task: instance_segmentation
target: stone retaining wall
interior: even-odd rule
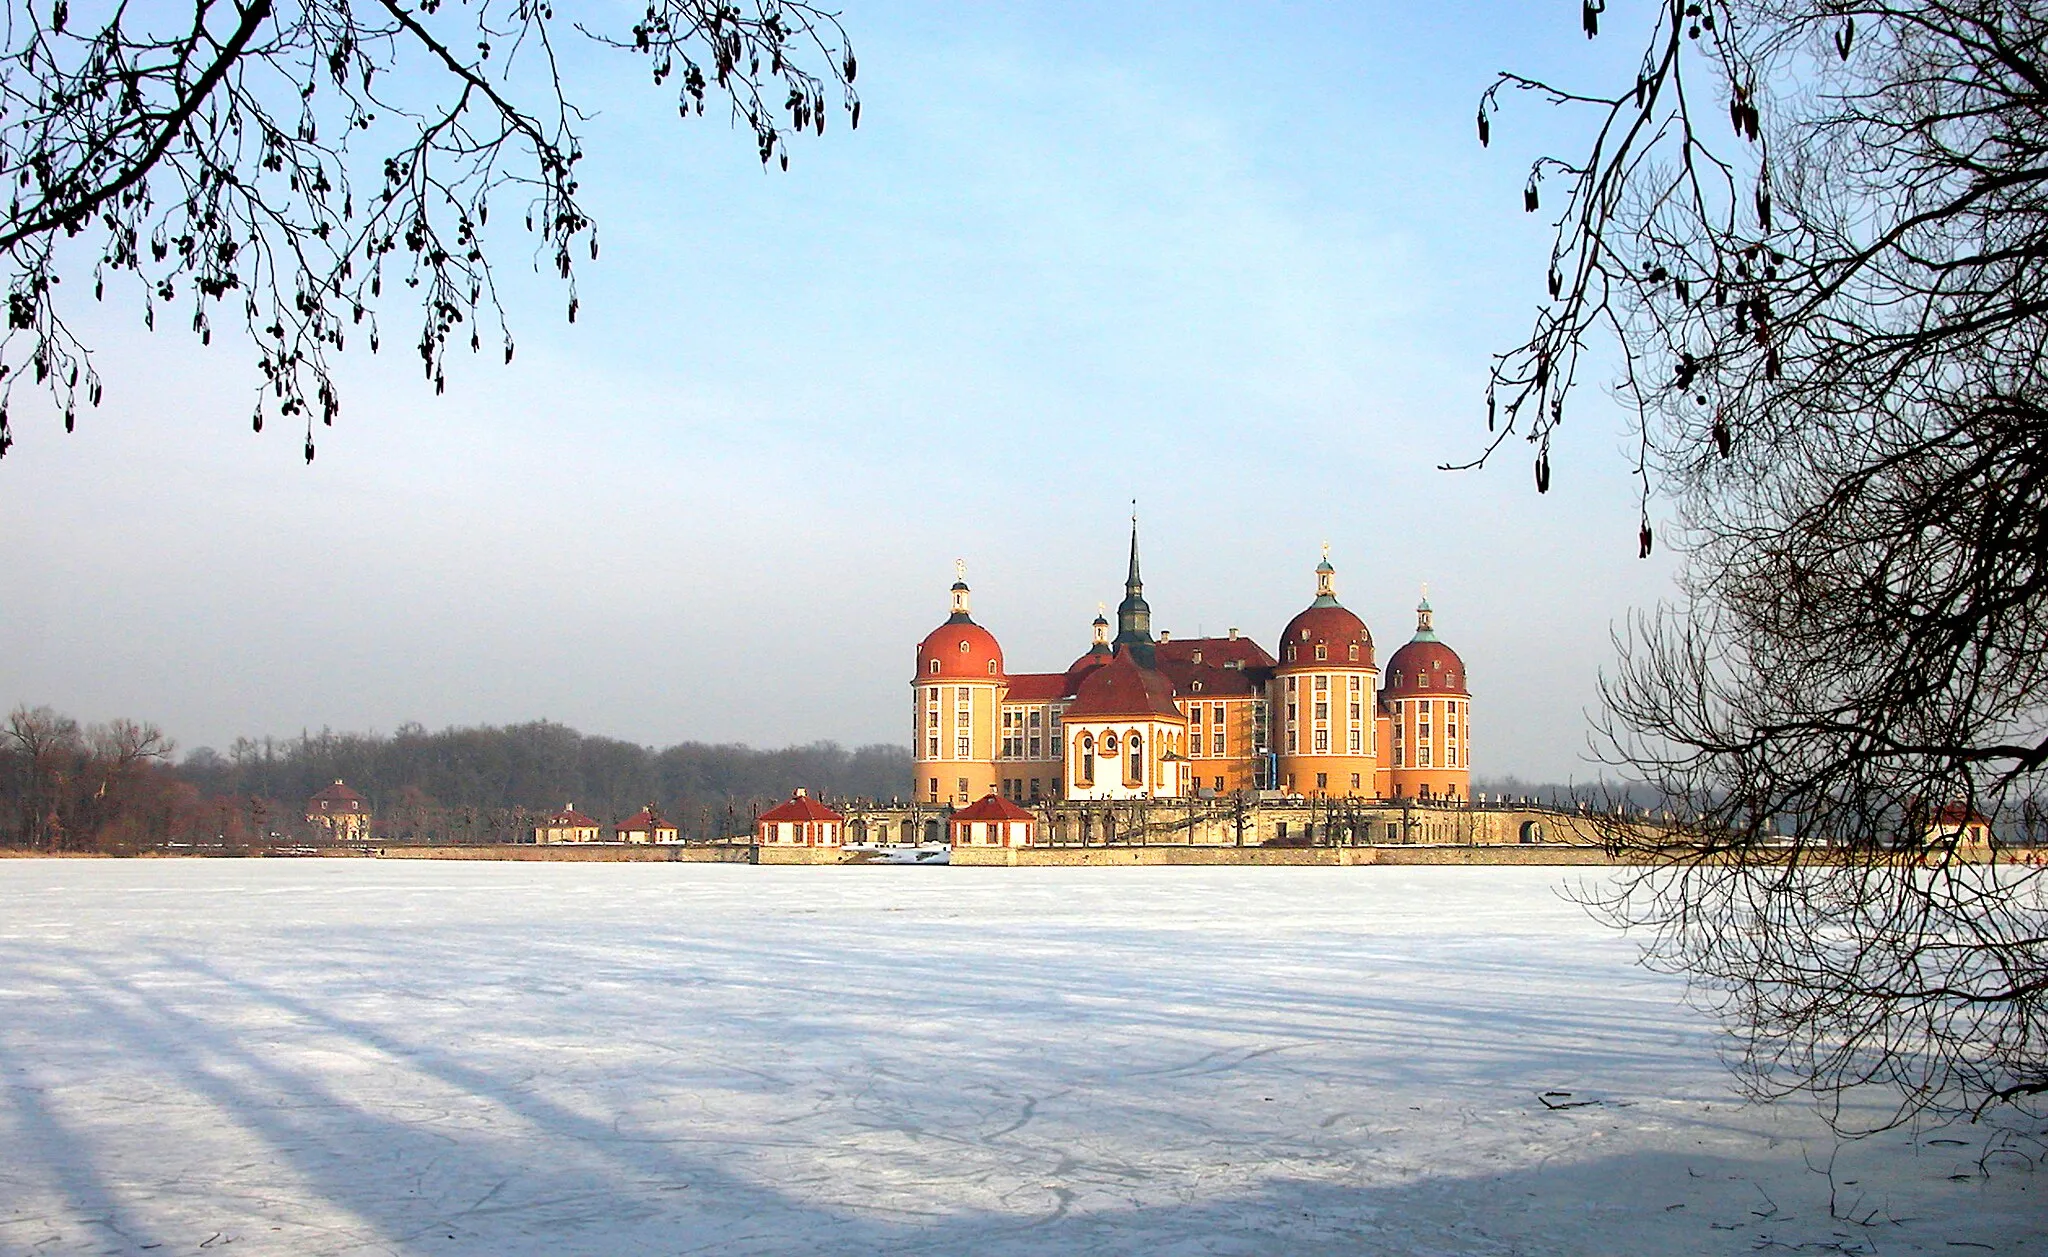
[[[372,847],[356,850],[345,848],[322,849],[320,854],[330,856],[365,854],[382,859],[468,860],[500,860],[540,862],[659,862],[748,863],[748,848],[744,846],[627,845],[569,844],[437,844],[433,845]]]
[[[1218,866],[1501,865],[1608,865],[1622,862],[1596,847],[1553,845],[1293,847],[1215,847],[1162,845],[1141,847],[963,848],[952,851],[952,863],[959,866],[1044,867],[1113,866],[1126,867],[1191,865]]]

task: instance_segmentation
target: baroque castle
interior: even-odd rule
[[[1061,673],[1010,673],[996,637],[972,619],[965,575],[952,586],[951,616],[920,643],[912,686],[915,783],[920,803],[966,805],[993,793],[1016,802],[1217,797],[1241,790],[1305,797],[1462,801],[1468,798],[1471,737],[1469,680],[1459,656],[1437,637],[1425,595],[1414,636],[1379,667],[1368,627],[1338,600],[1327,548],[1316,570],[1316,597],[1281,631],[1277,656],[1234,629],[1225,637],[1154,638],[1140,575],[1137,529],[1133,522],[1128,574],[1113,638],[1107,618],[1097,615],[1092,646]]]

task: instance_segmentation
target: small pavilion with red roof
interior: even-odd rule
[[[542,817],[535,824],[533,841],[540,845],[575,843],[594,843],[600,840],[601,826],[599,821],[575,809],[573,803],[569,803],[561,810]]]
[[[337,778],[331,785],[323,788],[307,800],[306,821],[322,832],[323,837],[329,842],[348,842],[367,841],[371,836],[372,813],[367,799]]]
[[[636,844],[675,843],[678,839],[678,828],[663,819],[651,803],[618,825],[615,831],[617,841]]]
[[[1032,813],[992,792],[972,805],[954,812],[948,822],[950,845],[955,848],[973,846],[1027,847],[1033,845],[1036,835],[1036,818]]]
[[[808,796],[806,789],[798,788],[791,799],[761,814],[757,821],[757,841],[764,845],[796,845],[820,847],[833,847],[843,844],[844,815]]]

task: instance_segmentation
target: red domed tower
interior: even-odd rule
[[[1270,684],[1271,738],[1277,758],[1278,788],[1309,796],[1374,797],[1378,759],[1373,703],[1378,678],[1371,635],[1361,619],[1336,600],[1333,569],[1326,550],[1316,569],[1317,591],[1312,604],[1288,622],[1277,648],[1278,661]]]
[[[1390,794],[1396,797],[1469,800],[1471,740],[1468,677],[1459,655],[1437,637],[1426,592],[1417,609],[1418,625],[1414,638],[1395,652],[1386,666],[1386,684],[1380,695],[1381,709],[1390,719]]]
[[[969,609],[970,590],[964,579],[964,564],[959,564],[959,577],[952,587],[952,615],[919,644],[913,686],[913,738],[914,784],[917,797],[926,802],[965,805],[996,789],[997,724],[1008,681],[1000,645],[990,632],[973,621]]]

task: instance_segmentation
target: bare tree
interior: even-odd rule
[[[160,314],[184,320],[208,344],[220,319],[246,330],[258,353],[253,426],[260,432],[268,415],[304,422],[306,459],[314,457],[313,421],[331,425],[341,406],[331,364],[352,333],[377,350],[385,284],[404,284],[423,316],[416,351],[438,392],[450,344],[514,353],[490,264],[491,209],[509,210],[535,239],[535,255],[566,284],[568,318],[576,318],[575,258],[597,255],[597,230],[579,198],[580,125],[556,53],[567,22],[550,0],[197,0],[170,5],[9,0],[0,39],[0,171],[13,195],[0,236],[8,319],[0,335],[0,456],[13,441],[6,407],[24,376],[52,400],[67,430],[104,389],[89,348],[72,332],[66,297],[89,279],[95,300],[128,280],[152,329]],[[638,58],[687,118],[719,100],[751,131],[760,160],[786,163],[792,135],[825,127],[834,94],[857,125],[856,62],[835,15],[802,0],[650,0],[638,15],[595,7],[575,31]]]
[[[1601,905],[1620,922],[1652,927],[1651,957],[1689,972],[1738,1032],[1747,1076],[1762,1093],[1807,1089],[1837,1101],[1874,1082],[1894,1098],[1880,1124],[1929,1110],[1975,1113],[2048,1095],[2048,909],[2040,874],[1921,845],[1939,808],[1982,812],[2005,843],[2041,842],[2038,800],[2048,764],[2048,386],[2048,11],[2012,0],[1875,3],[1822,0],[1662,0],[1635,79],[1611,93],[1581,93],[1506,74],[1481,98],[1482,142],[1510,91],[1594,111],[1593,141],[1582,157],[1534,163],[1523,205],[1540,212],[1546,187],[1563,191],[1543,304],[1527,341],[1498,358],[1488,396],[1492,455],[1511,434],[1533,443],[1538,488],[1548,488],[1550,445],[1588,347],[1605,338],[1623,355],[1619,394],[1639,415],[1644,509],[1639,550],[1650,553],[1652,503],[1668,500],[1676,516],[1683,597],[1622,632],[1602,743],[1611,762],[1649,782],[1682,817],[1685,839]],[[1585,0],[1584,29],[1597,33],[1604,0]]]

